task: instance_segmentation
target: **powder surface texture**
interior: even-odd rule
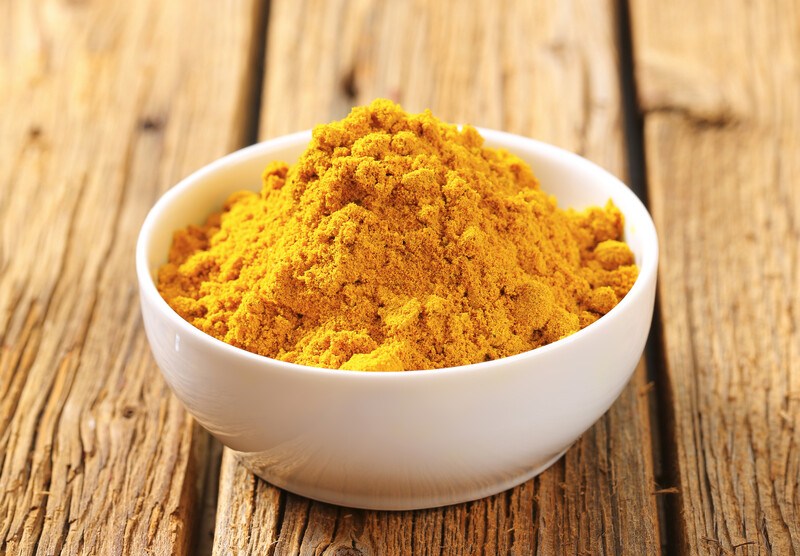
[[[528,164],[512,154],[483,146],[483,139],[473,127],[459,128],[439,121],[429,111],[411,116],[389,101],[379,99],[368,106],[355,108],[345,120],[315,127],[312,142],[296,164],[271,163],[264,172],[261,192],[238,192],[203,225],[176,231],[168,262],[158,273],[158,290],[171,307],[195,327],[230,344],[269,357],[311,366],[368,371],[392,371],[442,368],[487,361],[537,348],[576,332],[611,310],[633,285],[638,273],[631,250],[622,242],[623,216],[612,203],[578,212],[560,209],[555,198],[542,191]]]

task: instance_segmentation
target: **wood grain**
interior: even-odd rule
[[[314,1],[279,1],[271,4],[260,136],[267,138],[343,117],[351,107],[382,95],[400,101],[410,112],[429,107],[443,119],[503,129],[536,137],[582,153],[618,174],[624,173],[624,162],[615,11],[612,2],[435,2]],[[229,452],[223,458],[215,543],[215,554],[356,554],[472,554],[476,553],[561,554],[654,554],[660,550],[654,491],[645,370],[641,366],[627,389],[606,416],[577,443],[560,462],[537,479],[485,500],[433,510],[401,513],[360,511],[313,502],[281,491],[250,475]]]
[[[0,380],[0,554],[166,554],[187,552],[205,466],[204,454],[208,440],[169,393],[151,359],[140,320],[133,260],[135,238],[145,214],[160,193],[189,171],[242,144],[251,87],[255,24],[261,11],[256,1],[145,2],[11,1],[2,2],[0,57]]]
[[[681,491],[671,515],[683,551],[694,554],[800,554],[800,270],[800,94],[800,4],[796,1],[756,2],[720,1],[633,2],[632,9],[637,82],[643,112],[650,199],[662,244],[660,303],[663,325],[665,402],[673,423],[666,441],[674,483]]]

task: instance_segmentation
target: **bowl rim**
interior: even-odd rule
[[[579,155],[551,144],[520,135],[475,126],[486,142],[495,143],[494,147],[517,153],[515,147],[522,142],[528,150],[533,150],[547,157],[559,159],[563,163],[580,166],[587,170],[604,176],[615,197],[626,197],[633,210],[637,211],[637,234],[641,234],[644,248],[637,278],[631,289],[619,303],[594,323],[560,340],[517,354],[488,361],[451,367],[405,371],[368,372],[317,367],[288,362],[254,353],[227,343],[203,332],[182,318],[159,294],[154,278],[148,266],[147,248],[152,240],[153,227],[165,209],[202,179],[227,167],[262,155],[267,151],[296,146],[299,142],[308,143],[311,138],[311,130],[305,130],[263,141],[243,148],[217,159],[186,176],[164,193],[149,210],[138,235],[135,252],[135,260],[140,296],[149,298],[156,310],[183,334],[191,336],[215,349],[273,370],[278,369],[313,377],[323,376],[328,379],[363,380],[427,380],[433,377],[443,378],[492,370],[516,362],[541,359],[551,352],[568,349],[589,335],[596,333],[646,294],[648,285],[657,279],[659,247],[655,225],[646,207],[636,194],[618,178],[599,165]],[[623,213],[627,223],[630,213]]]

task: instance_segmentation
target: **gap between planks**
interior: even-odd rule
[[[654,394],[647,396],[651,423],[651,451],[654,468],[655,488],[660,495],[656,498],[662,554],[671,554],[673,547],[669,541],[676,533],[674,529],[676,523],[673,491],[676,481],[674,476],[668,474],[669,466],[665,466],[662,456],[670,451],[664,444],[670,436],[668,416],[661,412],[668,403],[665,398],[666,380],[664,373],[664,357],[661,338],[662,326],[657,294],[650,334],[645,349],[644,357],[647,371],[648,387],[654,389]],[[617,18],[620,68],[620,84],[622,99],[628,179],[628,184],[650,210],[648,190],[642,113],[639,106],[635,75],[635,63],[632,38],[632,25],[629,0],[617,0]]]

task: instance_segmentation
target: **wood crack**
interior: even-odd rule
[[[676,104],[663,103],[661,104],[651,105],[642,111],[644,118],[659,115],[679,117],[698,130],[728,128],[742,125],[741,120],[732,113],[725,111],[710,113],[696,111],[689,107]]]

